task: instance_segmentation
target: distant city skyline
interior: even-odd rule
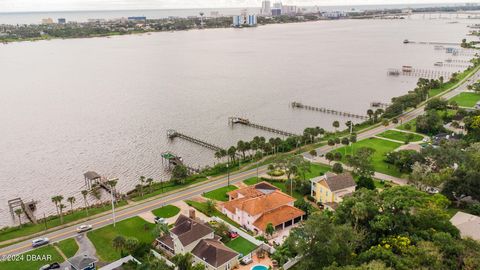
[[[134,9],[166,9],[211,8],[257,7],[261,7],[262,0],[166,0],[0,0],[0,12],[58,11],[93,10],[111,10]],[[480,3],[480,1],[450,0],[358,0],[354,1],[350,0],[285,0],[281,3],[288,5],[307,6],[312,6],[319,5],[319,6],[372,5],[412,4],[450,4],[473,3]],[[272,0],[272,4],[278,1]]]

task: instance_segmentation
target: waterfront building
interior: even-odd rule
[[[356,188],[356,183],[352,176],[348,173],[340,174],[339,175],[329,172],[321,176],[310,179],[311,185],[311,195],[317,203],[322,203],[326,207],[334,211],[338,205],[343,199],[346,196],[353,193]]]
[[[295,15],[297,12],[297,7],[295,6],[283,5],[281,11],[282,9],[281,14],[286,15]]]
[[[42,19],[42,24],[53,24],[54,22],[52,18],[46,18]]]
[[[329,19],[338,19],[346,16],[346,13],[342,11],[329,11],[328,12],[324,12],[323,11],[322,16]]]
[[[144,16],[134,16],[126,18],[130,21],[145,21],[148,19]]]
[[[282,15],[282,10],[277,8],[272,8],[271,11],[272,16],[278,16]]]
[[[234,27],[251,26],[256,26],[257,24],[257,18],[255,14],[245,15],[247,14],[243,14],[241,15],[237,15],[233,16],[233,25]]]
[[[156,239],[154,244],[158,249],[163,251],[169,257],[177,254],[192,253],[194,262],[203,264],[208,270],[228,270],[234,268],[239,264],[238,259],[238,253],[224,245],[214,233],[214,230],[203,221],[195,217],[195,210],[191,209],[188,217],[182,214],[178,217],[169,233],[162,236]]]
[[[304,219],[305,212],[293,206],[296,199],[282,192],[276,187],[267,182],[261,182],[255,185],[235,190],[227,193],[229,200],[222,205],[222,213],[239,224],[243,227],[260,234],[265,233],[268,224],[272,224],[277,232],[298,223]]]
[[[271,14],[271,2],[267,0],[263,1],[262,2],[261,14],[265,16],[270,16]]]
[[[64,18],[58,18],[58,24],[66,24],[66,19]]]

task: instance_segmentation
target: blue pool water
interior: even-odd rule
[[[256,265],[252,267],[251,270],[268,270],[268,268],[266,266],[262,265]]]

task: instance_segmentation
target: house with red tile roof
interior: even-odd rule
[[[233,220],[247,229],[259,233],[264,233],[269,222],[274,226],[276,230],[281,230],[303,220],[305,212],[293,206],[296,199],[282,192],[276,187],[267,182],[261,182],[255,185],[235,190],[228,193],[230,201],[225,202],[222,206],[222,213],[226,215]]]

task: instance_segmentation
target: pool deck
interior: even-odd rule
[[[258,264],[261,264],[267,266],[267,268],[270,266],[272,266],[272,262],[268,255],[266,254],[264,258],[258,258],[256,254],[253,254],[252,257],[253,262],[247,265],[240,265],[239,268],[236,269],[241,270],[249,270],[254,266]]]

